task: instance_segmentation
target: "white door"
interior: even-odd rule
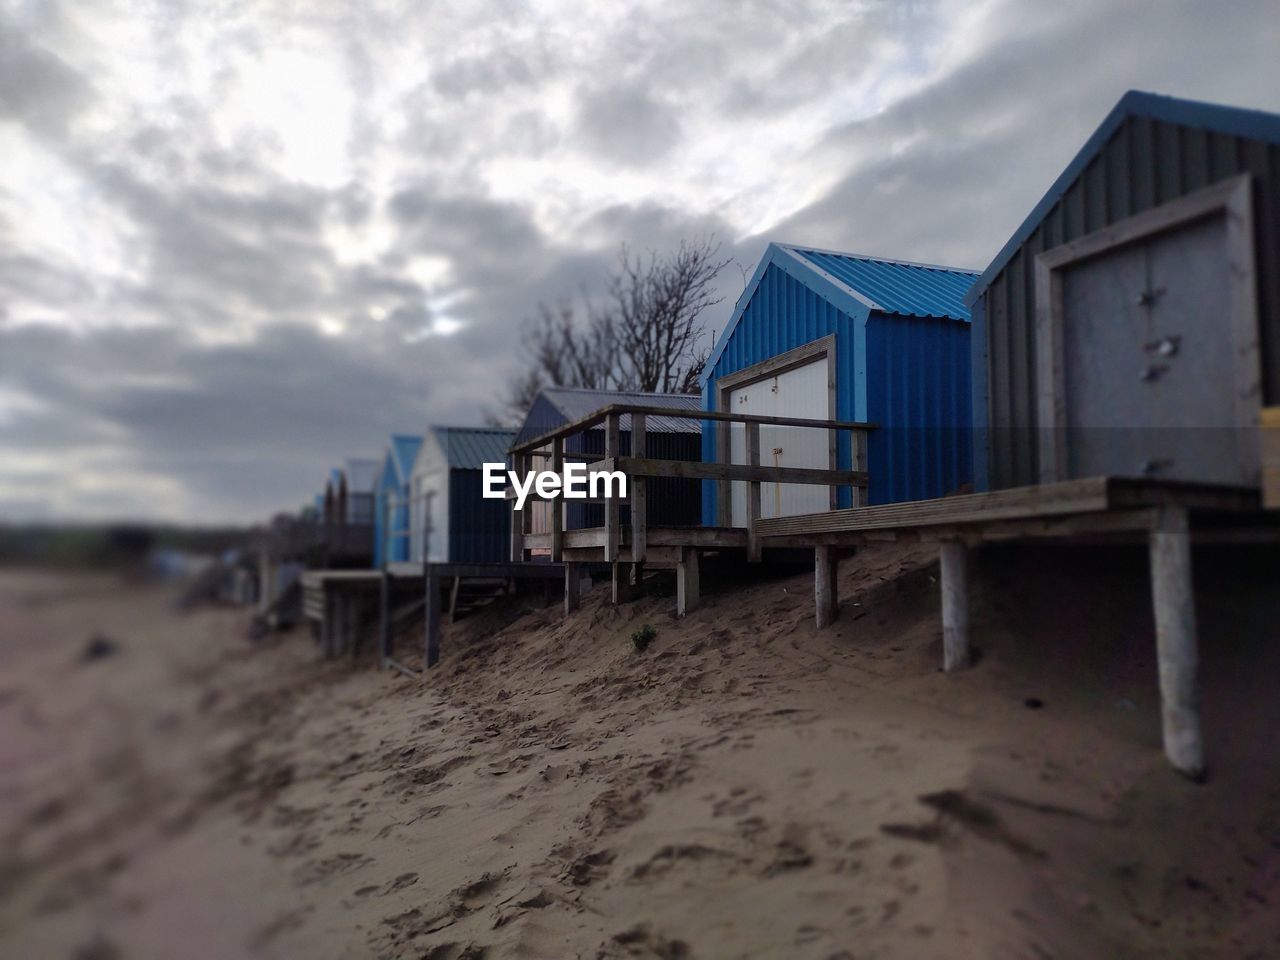
[[[745,414],[816,419],[829,419],[829,385],[828,360],[824,358],[733,389],[728,394],[728,411]],[[820,429],[763,425],[760,430],[760,461],[762,465],[830,469],[829,431]],[[830,509],[830,486],[787,483],[761,484],[761,518],[821,512]],[[735,480],[732,484],[732,525],[745,527],[747,520],[747,483]],[[747,463],[745,424],[733,423],[730,427],[730,458],[733,463]]]

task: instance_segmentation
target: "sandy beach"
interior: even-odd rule
[[[424,682],[372,669],[370,661],[322,662],[303,628],[251,642],[246,611],[212,607],[180,612],[174,590],[100,575],[13,571],[0,573],[0,955],[17,958],[382,957],[479,958],[1262,957],[1280,955],[1280,752],[1277,748],[1280,597],[1263,564],[1231,554],[1197,556],[1210,780],[1201,786],[1178,777],[1163,760],[1143,551],[1001,549],[983,554],[975,584],[975,669],[942,675],[933,547],[885,545],[843,565],[839,624],[820,633],[812,625],[812,576],[708,585],[705,606],[676,621],[670,597],[653,596],[614,609],[598,588],[571,619],[535,600],[503,602],[448,629],[441,666]],[[657,634],[642,654],[629,637],[647,623]]]

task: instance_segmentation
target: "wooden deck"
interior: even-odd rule
[[[836,573],[840,557],[867,540],[913,535],[939,542],[944,671],[955,672],[970,664],[970,630],[968,584],[968,547],[995,540],[1100,537],[1141,534],[1149,546],[1165,752],[1174,768],[1194,779],[1203,777],[1205,764],[1200,728],[1197,637],[1190,548],[1197,532],[1224,535],[1229,539],[1280,541],[1280,515],[1262,512],[1259,490],[1134,478],[1100,477],[969,495],[760,520],[757,531],[763,545],[812,546],[815,551],[815,617],[820,628],[836,620],[839,610]]]
[[[1129,529],[1149,529],[1158,511],[1168,509],[1235,513],[1258,510],[1261,502],[1257,491],[1212,485],[1113,477],[1099,477],[990,492],[760,520],[757,533],[766,545],[790,542],[805,546],[859,541],[859,534],[906,529],[928,529],[938,536],[972,537],[975,541],[1003,535],[1047,536]]]

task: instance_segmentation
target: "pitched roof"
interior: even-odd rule
[[[932,317],[968,320],[970,315],[963,298],[978,271],[973,271],[842,253],[789,245],[781,245],[824,272],[878,312],[907,316]]]
[[[971,317],[964,297],[977,275],[977,271],[825,250],[811,247],[771,242],[738,301],[703,370],[702,381],[708,380],[752,298],[766,270],[771,266],[780,268],[854,316],[866,316],[871,310],[888,315],[950,319],[967,322]]]
[[[696,410],[700,409],[700,397],[695,395],[652,393],[633,391],[615,391],[567,388],[546,388],[540,392],[565,418],[566,422],[572,422],[612,404],[626,404]],[[645,427],[649,432],[700,433],[700,421],[686,418],[658,416],[646,416]],[[620,430],[630,430],[630,415],[620,417]]]
[[[1131,89],[1121,98],[1036,205],[971,288],[965,299],[966,304],[973,304],[998,274],[1124,122],[1131,117],[1141,117],[1178,125],[1280,145],[1280,114],[1190,100]]]
[[[393,434],[391,438],[391,452],[393,456],[402,482],[406,481],[411,473],[415,459],[423,441],[423,436]]]
[[[505,462],[508,449],[517,432],[513,429],[436,426],[431,428],[450,467],[458,469],[481,469],[485,462]]]
[[[374,491],[377,481],[380,464],[377,460],[361,458],[351,458],[346,461],[345,472],[349,492],[370,493]]]

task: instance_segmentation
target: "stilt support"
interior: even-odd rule
[[[698,607],[700,602],[700,581],[699,554],[696,549],[681,547],[677,567],[677,615],[683,617]]]
[[[1150,562],[1162,711],[1164,752],[1176,770],[1198,781],[1205,776],[1205,764],[1201,730],[1198,679],[1198,657],[1188,517],[1184,510],[1167,509],[1160,512],[1150,536]]]
[[[942,611],[944,670],[950,672],[966,669],[971,663],[968,575],[968,547],[961,541],[943,541],[940,546],[941,590]]]
[[[837,571],[838,561],[834,548],[822,545],[815,548],[815,582],[816,624],[819,629],[827,627],[835,621],[838,615]]]
[[[440,637],[442,600],[441,593],[441,582],[439,576],[431,572],[431,568],[429,564],[425,576],[425,612],[424,673],[438,662],[440,654]]]
[[[564,611],[567,615],[578,609],[580,604],[581,568],[579,564],[574,562],[565,562],[564,567]]]

